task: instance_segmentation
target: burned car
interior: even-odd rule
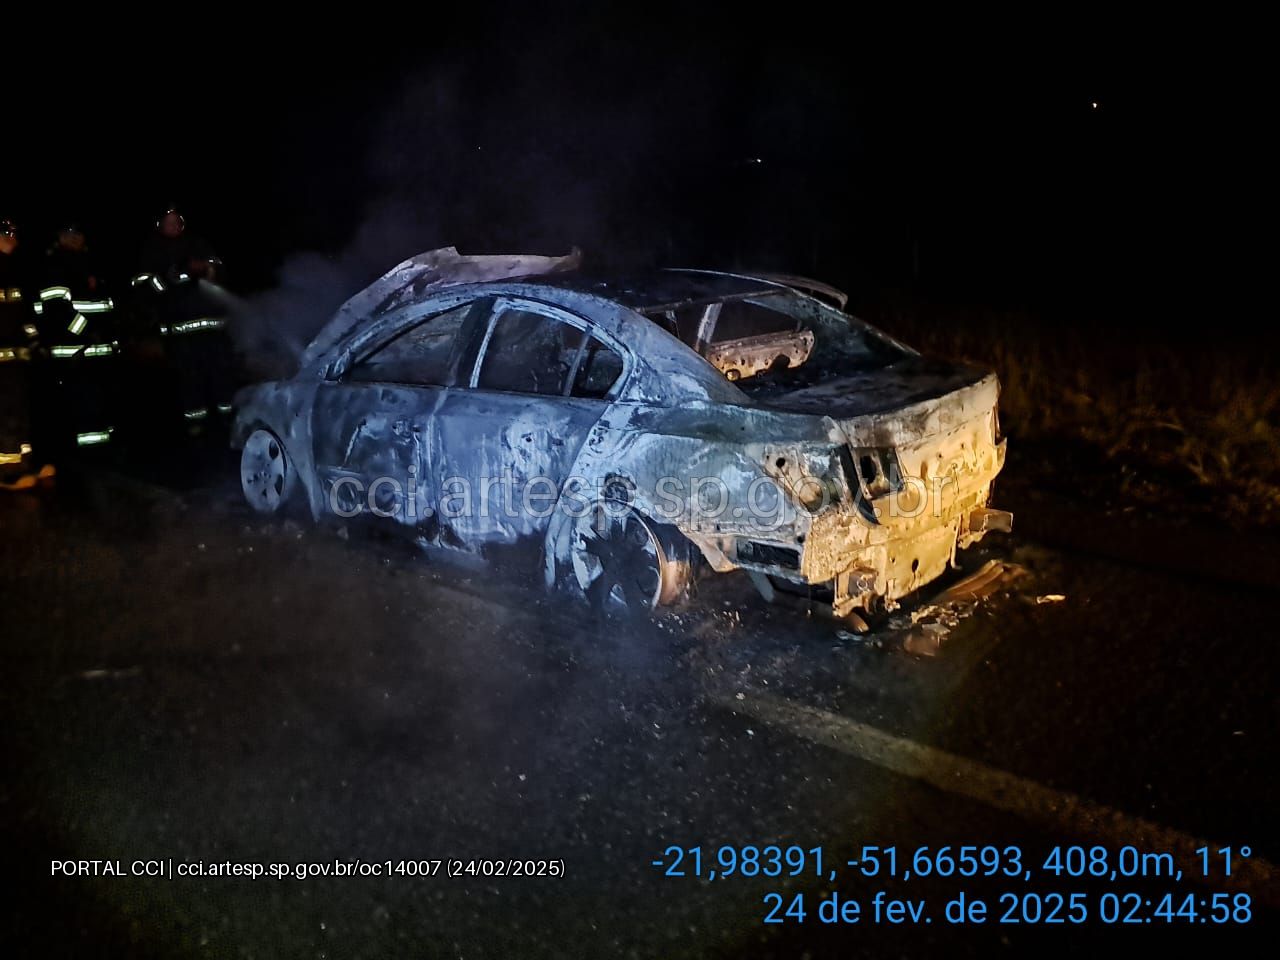
[[[830,287],[797,278],[667,269],[633,277],[597,277],[577,269],[576,258],[463,257],[450,248],[408,260],[343,306],[309,346],[294,377],[247,388],[237,398],[233,445],[242,450],[242,489],[255,510],[274,513],[294,502],[314,517],[366,521],[406,533],[427,548],[488,557],[522,544],[548,585],[569,590],[607,609],[647,608],[673,601],[686,590],[698,566],[721,572],[744,569],[769,601],[799,595],[840,617],[888,607],[944,572],[962,549],[993,529],[1009,529],[1010,515],[987,508],[994,479],[1004,462],[994,373],[929,359],[843,311],[844,297]]]

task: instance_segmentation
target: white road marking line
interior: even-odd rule
[[[1184,872],[1183,877],[1242,892],[1273,905],[1280,903],[1276,867],[1255,854],[1246,859],[1234,858],[1232,877],[1200,877],[1198,848],[1207,847],[1216,852],[1221,845],[1203,840],[981,763],[886,733],[878,728],[820,709],[764,695],[745,694],[742,699],[718,697],[716,701],[737,713],[750,716],[809,740],[937,788],[1013,814],[1029,822],[1073,835],[1095,838],[1114,849],[1129,844],[1144,852],[1170,852]]]

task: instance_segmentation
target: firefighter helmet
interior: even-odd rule
[[[185,229],[185,219],[174,204],[169,204],[161,213],[157,218],[155,225],[157,229],[160,229],[164,221],[168,216],[172,215],[177,217],[179,222],[180,231]]]

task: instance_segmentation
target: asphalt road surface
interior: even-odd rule
[[[6,956],[275,957],[776,957],[1065,954],[1089,945],[1140,950],[1215,949],[1268,940],[1275,927],[1280,836],[1276,823],[1276,540],[1223,528],[1204,518],[1107,506],[1040,484],[1008,482],[996,499],[1016,511],[1015,536],[983,543],[965,563],[1006,562],[1012,574],[985,600],[939,608],[924,596],[864,637],[841,632],[818,616],[763,605],[742,577],[704,582],[694,600],[650,622],[619,626],[547,599],[516,570],[465,570],[422,557],[393,541],[259,519],[240,504],[232,458],[205,448],[141,470],[119,457],[64,476],[55,492],[0,499],[5,671],[0,717],[7,773],[0,796],[9,891]],[[168,876],[176,865],[356,865],[394,868],[385,876]],[[903,876],[916,851],[998,848],[996,876]],[[803,865],[797,876],[728,875],[721,849],[776,846]],[[1045,865],[1054,850],[1099,847],[1107,858],[1104,876],[1053,876]],[[563,876],[487,876],[473,861],[561,863]],[[1054,893],[1079,894],[1089,922],[1050,924]],[[990,904],[986,922],[949,923],[946,907],[960,895]],[[866,847],[896,847],[897,874],[870,874]],[[54,861],[118,863],[126,874],[70,875]],[[857,903],[858,922],[822,923],[822,903]],[[692,853],[673,872],[670,847],[703,847],[702,877],[692,876]],[[1162,859],[1122,860],[1123,848],[1170,856],[1182,878],[1163,874]],[[940,644],[932,658],[902,648],[914,629]],[[1248,910],[1215,924],[1213,900]],[[1004,873],[1014,847],[1033,876]],[[162,876],[132,876],[133,864],[155,861]],[[1196,876],[1203,846],[1211,848],[1211,877]],[[1155,916],[1166,893],[1182,916]],[[1236,852],[1230,877],[1217,850]],[[785,914],[799,894],[806,918]]]

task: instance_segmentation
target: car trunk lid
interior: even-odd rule
[[[842,422],[880,416],[896,417],[911,411],[917,414],[925,409],[948,408],[955,403],[951,396],[995,377],[977,368],[918,357],[909,357],[888,366],[829,377],[818,384],[757,399],[762,405],[779,411],[823,415]]]

